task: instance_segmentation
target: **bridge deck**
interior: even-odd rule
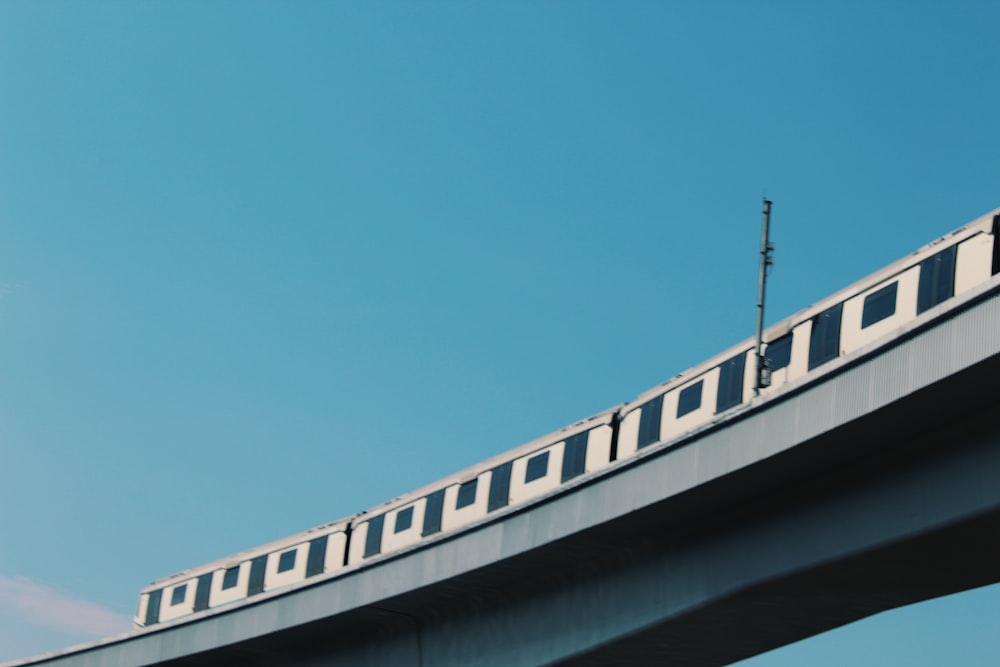
[[[67,666],[168,664],[415,665],[451,666],[725,664],[895,606],[1000,580],[1000,420],[994,392],[1000,372],[1000,287],[997,280],[949,305],[932,324],[914,328],[887,349],[832,362],[823,376],[767,402],[750,404],[740,415],[674,447],[647,453],[555,494],[542,503],[515,510],[461,534],[444,537],[312,586],[264,595],[252,605],[218,609],[192,622],[163,626],[19,663]]]

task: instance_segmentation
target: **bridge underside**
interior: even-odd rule
[[[995,356],[931,386],[783,452],[615,520],[444,582],[295,628],[167,663],[173,665],[219,664],[493,666],[545,664],[576,667],[600,665],[724,665],[897,606],[1000,581],[1000,407],[993,398],[1000,373],[1000,356]]]

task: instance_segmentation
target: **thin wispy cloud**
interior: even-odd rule
[[[99,638],[122,633],[132,628],[131,618],[98,604],[77,598],[24,577],[9,578],[0,576],[0,608],[13,613],[30,623],[85,637]]]
[[[4,298],[9,295],[14,291],[23,289],[24,285],[20,283],[10,283],[0,282],[0,299]]]

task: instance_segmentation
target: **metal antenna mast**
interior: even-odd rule
[[[754,396],[759,395],[760,389],[770,386],[771,382],[770,369],[766,358],[762,353],[762,342],[766,278],[768,266],[772,265],[774,261],[772,254],[774,250],[774,244],[769,241],[769,221],[772,202],[765,197],[763,201],[763,215],[761,239],[756,329],[756,343],[755,347],[756,369],[754,387]]]

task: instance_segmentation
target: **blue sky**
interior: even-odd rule
[[[761,192],[773,199],[777,264],[771,277],[767,320],[775,322],[998,206],[999,8],[995,3],[618,3],[8,2],[0,10],[0,660],[17,658],[126,630],[139,589],[151,580],[369,507],[623,401],[753,334]],[[755,667],[801,664],[994,664],[1000,590],[993,587],[883,615],[749,661]]]

